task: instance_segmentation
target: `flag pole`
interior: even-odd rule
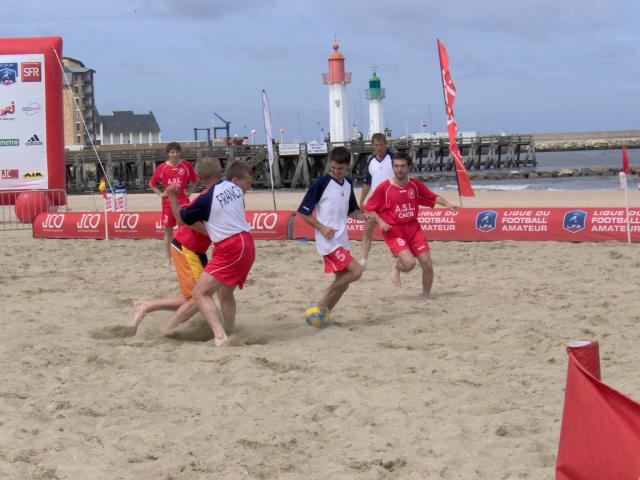
[[[275,195],[273,172],[273,166],[274,158],[273,149],[271,117],[266,90],[262,88],[263,119],[264,117],[265,134],[267,146],[268,157],[270,176],[272,196],[273,197],[274,211],[277,211]]]
[[[629,204],[628,195],[627,176],[625,172],[624,177],[624,183],[625,205],[626,220],[627,234],[627,240],[628,244],[631,244],[630,220],[629,215]]]
[[[441,55],[439,46],[441,42],[437,38],[437,44],[438,54],[440,69],[440,76],[442,88],[443,98],[444,103],[445,107],[445,119],[446,123],[448,122],[447,118],[448,118],[447,110],[448,102],[447,104],[446,92],[443,75],[442,74],[443,68]],[[460,190],[460,185],[456,167],[455,166],[455,158],[454,161],[454,171],[456,174],[456,183],[457,183],[460,207],[463,207],[462,196]],[[449,152],[451,155],[451,139],[449,139]],[[448,124],[445,125],[448,131]]]

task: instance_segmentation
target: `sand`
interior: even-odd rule
[[[600,343],[603,379],[613,387],[640,400],[638,325],[640,318],[640,246],[615,243],[496,242],[492,243],[435,242],[431,245],[436,274],[432,300],[419,300],[419,272],[404,275],[402,290],[393,289],[389,280],[389,255],[384,244],[374,242],[369,269],[333,312],[335,324],[324,330],[311,329],[303,322],[303,308],[328,281],[313,242],[257,241],[257,259],[247,285],[238,297],[238,337],[245,345],[218,349],[212,346],[210,331],[198,314],[175,339],[162,336],[160,328],[171,314],[159,311],[146,317],[135,336],[129,327],[132,303],[139,298],[158,298],[178,293],[174,273],[162,257],[162,243],[156,240],[36,240],[26,231],[4,232],[0,286],[4,298],[0,312],[2,383],[0,387],[0,478],[19,479],[553,479],[562,409],[566,366],[565,344],[574,339],[597,339]],[[483,192],[467,206],[621,206],[624,198],[620,192]],[[129,209],[157,209],[158,197],[129,195]],[[248,209],[268,208],[272,199],[267,192],[254,192],[247,197]],[[278,193],[279,209],[294,209],[302,192]],[[74,197],[70,203],[74,211],[91,209],[92,197]],[[631,192],[633,205],[640,205],[637,192]]]

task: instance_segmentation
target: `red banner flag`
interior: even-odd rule
[[[449,141],[449,149],[454,161],[459,193],[460,197],[474,197],[475,195],[471,185],[469,177],[464,165],[460,151],[456,142],[458,127],[455,118],[453,108],[455,100],[456,88],[451,76],[449,68],[449,59],[445,47],[438,38],[437,42],[439,54],[445,106],[447,118],[447,125]]]
[[[623,145],[622,148],[622,171],[627,175],[631,174],[630,173],[630,164],[628,155],[627,150],[625,145]]]
[[[556,469],[556,480],[637,480],[640,476],[640,405],[600,381],[598,343],[589,341],[571,342],[567,349],[569,358],[562,423]]]

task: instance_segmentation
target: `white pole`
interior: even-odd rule
[[[625,204],[626,219],[627,233],[627,238],[628,244],[631,244],[630,220],[629,215],[629,205],[628,196],[627,179],[627,175],[623,173],[624,177],[624,182]]]

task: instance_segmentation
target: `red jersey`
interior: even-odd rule
[[[175,184],[179,187],[176,196],[179,204],[183,206],[190,203],[185,191],[190,182],[197,182],[197,175],[192,165],[187,160],[181,160],[175,167],[167,162],[158,165],[149,182],[150,186],[155,186],[161,181],[164,188],[171,184]],[[170,205],[169,198],[165,197],[162,200],[162,205]]]
[[[173,236],[179,243],[195,253],[206,253],[211,244],[211,240],[208,235],[203,234],[194,230],[185,224],[181,224],[175,231]],[[209,189],[205,189],[198,197],[205,193]],[[195,199],[189,204],[191,205],[197,199]]]
[[[374,211],[387,223],[392,226],[416,221],[418,212],[419,205],[427,206],[433,208],[436,203],[437,195],[428,188],[420,181],[414,178],[409,178],[409,182],[405,186],[401,187],[392,183],[390,179],[385,180],[378,185],[364,207],[366,211]]]

